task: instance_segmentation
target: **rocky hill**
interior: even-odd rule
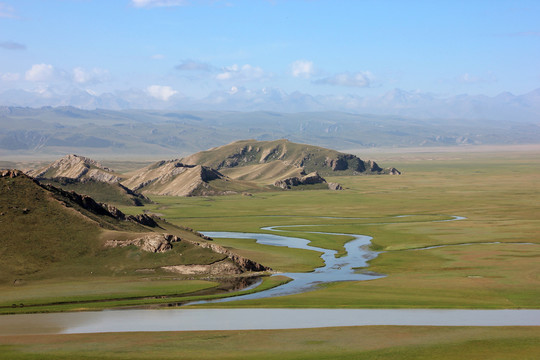
[[[264,141],[242,140],[226,145],[197,153],[182,159],[183,163],[193,165],[197,164],[212,167],[233,178],[267,182],[271,183],[289,177],[302,177],[309,173],[316,172],[322,176],[388,174],[401,174],[396,168],[383,169],[376,162],[369,160],[365,161],[352,154],[347,154],[324,148],[310,145],[294,143],[287,140]]]
[[[113,206],[100,203],[87,196],[65,191],[50,185],[45,185],[17,170],[2,170],[0,174],[0,263],[0,283],[22,283],[37,280],[71,277],[100,276],[139,276],[141,269],[148,273],[164,276],[172,271],[177,276],[184,274],[210,274],[219,271],[223,275],[252,271],[268,270],[267,268],[219,247],[198,233],[173,226],[160,219],[142,215],[126,215]]]
[[[147,194],[174,196],[200,196],[234,194],[240,192],[254,190],[260,190],[260,188],[254,184],[244,181],[234,180],[216,170],[206,166],[198,165],[188,165],[176,160],[162,161],[150,165],[136,172],[129,178],[122,182],[123,185],[136,191]]]
[[[28,171],[27,174],[38,179],[42,183],[46,183],[67,190],[90,196],[98,201],[103,202],[111,203],[115,205],[131,205],[140,206],[151,201],[141,194],[139,194],[120,184],[121,175],[108,168],[103,166],[98,162],[89,158],[72,154],[63,157],[46,166],[36,170]]]
[[[114,183],[119,182],[121,178],[110,169],[103,166],[96,161],[86,157],[71,154],[65,156],[42,168],[28,172],[29,175],[35,178],[68,178],[82,181],[84,180],[91,179],[103,182]]]

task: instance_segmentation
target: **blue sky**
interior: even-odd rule
[[[97,94],[138,89],[164,101],[175,95],[201,99],[214,91],[275,88],[291,93],[296,91],[313,95],[338,95],[353,94],[363,96],[382,94],[396,88],[448,96],[463,94],[484,94],[492,96],[505,91],[522,94],[540,87],[540,1],[464,1],[411,1],[235,0],[0,0],[0,91],[19,89],[34,91],[52,89],[58,93],[81,89]]]

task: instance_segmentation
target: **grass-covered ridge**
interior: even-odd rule
[[[91,198],[44,185],[16,170],[1,172],[0,181],[0,226],[3,234],[0,238],[0,290],[3,295],[0,301],[0,312],[58,311],[86,308],[78,303],[97,302],[91,308],[103,308],[121,305],[135,305],[168,302],[160,297],[180,297],[198,290],[215,287],[222,278],[230,278],[238,272],[249,272],[248,266],[256,266],[243,259],[236,259],[222,249],[213,247],[195,231],[170,224],[161,220],[143,216],[133,217],[124,215],[114,207],[97,203]],[[190,275],[169,272],[169,266],[206,266],[210,272],[213,266],[223,270],[223,274],[211,276],[210,281],[195,282],[186,281],[190,279],[208,278],[209,273]],[[152,248],[156,241],[165,241],[162,233],[166,233],[171,242],[166,249]],[[115,243],[131,241],[131,245],[117,247]],[[158,296],[157,301],[144,301],[146,297]],[[151,249],[147,251],[140,241],[147,241]]]
[[[301,169],[305,173],[317,172],[323,176],[332,175],[380,174],[387,172],[381,168],[374,162],[369,160],[365,161],[351,154],[346,154],[333,150],[311,145],[296,143],[283,139],[282,140],[266,141],[243,140],[191,155],[181,160],[188,164],[196,164],[208,166],[217,169],[236,169],[248,166],[252,173],[251,180],[268,180],[279,169],[276,179],[284,178],[283,173],[294,173],[294,169]],[[237,170],[229,170],[229,174],[246,178],[247,174]]]
[[[50,184],[68,191],[74,191],[80,194],[88,195],[99,202],[111,204],[117,206],[129,206],[133,205],[137,206],[141,206],[147,203],[151,203],[149,199],[142,195],[134,192],[119,183],[109,183],[92,179],[82,181],[68,178],[57,178],[50,178],[39,180],[43,183]]]

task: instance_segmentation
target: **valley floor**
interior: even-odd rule
[[[364,176],[327,179],[340,182],[345,191],[286,191],[240,196],[193,198],[154,197],[157,203],[144,207],[147,211],[160,214],[169,221],[203,231],[261,232],[260,227],[280,225],[306,225],[285,231],[284,235],[298,236],[311,240],[313,245],[343,251],[343,244],[351,238],[344,236],[322,236],[311,231],[365,234],[373,237],[373,249],[384,252],[370,263],[369,270],[388,276],[372,281],[334,283],[311,292],[289,296],[201,306],[237,307],[437,308],[540,308],[540,239],[537,232],[540,227],[540,151],[536,148],[505,151],[504,147],[480,152],[471,147],[471,151],[457,152],[444,150],[377,153],[375,160],[397,167],[404,173],[400,176]],[[106,359],[159,359],[176,358],[197,359],[218,358],[303,359],[375,358],[446,359],[470,358],[483,359],[535,359],[540,357],[540,333],[538,327],[507,327],[499,328],[465,327],[355,327],[299,330],[114,334],[0,337],[0,359],[25,359],[99,358]],[[309,271],[322,264],[318,255],[306,250],[270,247],[236,239],[215,239],[218,243],[236,249],[240,254],[280,271]],[[439,216],[442,221],[450,216],[464,216],[466,220],[455,222],[431,221]],[[439,245],[452,245],[417,251],[413,249]],[[127,213],[140,212],[140,208],[122,208]],[[396,215],[413,215],[396,219]]]

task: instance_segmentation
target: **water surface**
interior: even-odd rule
[[[468,310],[384,309],[175,309],[173,310],[121,310],[90,312],[44,314],[28,314],[0,316],[0,335],[59,334],[117,332],[156,331],[232,330],[282,329],[345,326],[389,325],[410,326],[540,326],[540,310]]]

